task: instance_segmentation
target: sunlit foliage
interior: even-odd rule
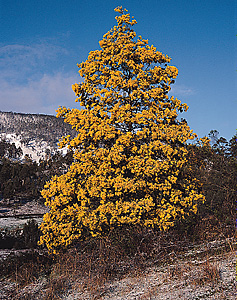
[[[45,243],[49,250],[56,253],[58,249],[66,247],[76,240],[90,236],[99,236],[105,234],[114,227],[127,225],[159,227],[163,231],[173,226],[176,217],[183,217],[191,211],[196,212],[198,202],[205,199],[198,191],[196,181],[183,171],[187,160],[186,141],[196,137],[185,120],[178,121],[178,113],[188,110],[188,106],[176,98],[167,96],[171,85],[178,74],[177,68],[169,65],[171,59],[159,51],[140,36],[136,39],[136,34],[132,27],[137,23],[124,8],[119,7],[114,10],[119,14],[116,18],[117,23],[99,42],[101,50],[91,51],[86,61],[78,65],[80,75],[84,78],[83,82],[72,86],[82,110],[59,107],[57,116],[62,117],[77,130],[77,137],[72,139],[68,136],[62,138],[60,146],[67,146],[74,151],[74,161],[66,174],[53,177],[42,192],[50,211],[44,217],[44,221],[41,225],[42,235],[40,243]]]

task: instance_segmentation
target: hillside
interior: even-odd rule
[[[44,251],[11,250],[5,249],[0,251],[1,270],[0,283],[0,299],[38,299],[44,300],[48,299],[83,300],[89,299],[136,300],[171,300],[175,299],[192,300],[205,299],[232,300],[236,299],[235,260],[234,253],[236,249],[233,238],[221,238],[208,242],[190,243],[178,242],[164,245],[163,240],[165,235],[161,234],[152,256],[138,248],[134,256],[123,256],[117,252],[112,244],[97,243],[97,247],[88,252],[88,246],[77,250],[72,249],[59,257],[53,263]],[[151,259],[146,259],[147,254]]]
[[[70,125],[64,123],[63,119],[57,118],[55,116],[39,114],[29,114],[9,112],[4,112],[0,111],[0,140],[5,140],[11,143],[15,143],[16,147],[20,147],[23,152],[22,158],[27,154],[32,160],[39,161],[40,157],[42,160],[45,156],[45,155],[50,153],[53,154],[58,149],[57,144],[59,140],[62,136],[68,135],[75,136],[75,130],[72,130]]]

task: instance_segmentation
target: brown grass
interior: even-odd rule
[[[211,254],[218,253],[234,250],[231,242],[227,242],[225,246],[219,249],[211,249],[203,247],[203,251],[198,254],[202,262],[198,267],[191,260],[198,258],[193,244],[186,238],[182,238],[174,232],[162,233],[150,230],[136,228],[131,231],[131,229],[124,229],[113,232],[105,239],[92,239],[82,242],[74,247],[54,258],[49,256],[46,252],[36,251],[31,251],[18,257],[11,257],[2,264],[0,271],[3,271],[2,275],[7,276],[16,282],[16,288],[10,299],[17,299],[18,295],[21,295],[21,290],[36,281],[43,276],[47,279],[43,288],[32,295],[30,290],[18,299],[40,299],[48,300],[61,299],[60,296],[70,290],[89,294],[92,299],[102,299],[104,294],[108,291],[107,283],[120,279],[126,276],[134,277],[135,280],[144,275],[146,268],[163,265],[167,265],[167,280],[181,280],[187,283],[196,286],[201,286],[207,284],[216,284],[221,280],[219,267],[215,261],[211,260]],[[153,299],[159,289],[159,284],[148,289],[141,299]],[[189,256],[183,257],[188,250],[193,250]],[[193,269],[198,269],[198,272],[194,273]]]
[[[210,260],[208,256],[202,266],[201,264],[199,276],[197,278],[196,277],[194,282],[198,284],[199,285],[205,285],[206,283],[210,283],[214,284],[220,280],[221,279],[219,266],[218,266],[216,262],[210,262]]]

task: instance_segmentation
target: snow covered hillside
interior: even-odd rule
[[[10,143],[15,143],[15,146],[22,149],[23,154],[21,158],[22,160],[26,155],[30,158],[35,161],[39,161],[40,159],[44,159],[46,155],[54,154],[58,150],[65,153],[68,150],[64,149],[59,150],[57,144],[59,140],[62,136],[68,135],[75,136],[75,131],[71,129],[71,126],[65,123],[64,123],[63,119],[59,119],[53,116],[36,114],[27,114],[8,112],[0,112],[0,140],[4,140]]]

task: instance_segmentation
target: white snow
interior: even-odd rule
[[[50,153],[53,154],[57,151],[64,155],[67,153],[68,149],[65,147],[61,149],[57,149],[51,146],[46,142],[48,141],[40,140],[42,141],[37,141],[33,139],[31,140],[26,144],[25,143],[23,139],[22,135],[17,135],[12,133],[10,134],[1,133],[0,136],[0,140],[4,140],[7,142],[12,144],[15,143],[16,147],[20,147],[22,149],[23,153],[22,158],[21,156],[20,160],[24,159],[26,155],[34,161],[39,162],[40,159],[45,159],[46,155],[46,150],[49,149]]]

